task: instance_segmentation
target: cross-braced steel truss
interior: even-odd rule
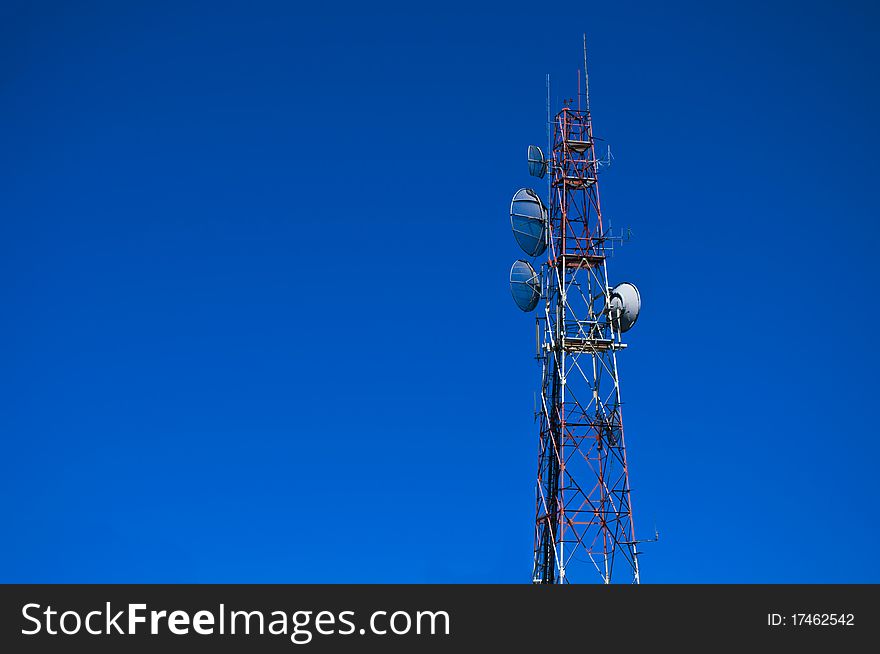
[[[598,183],[599,166],[589,112],[566,107],[553,118],[553,145],[548,157],[550,180],[548,257],[541,270],[544,293],[543,310],[538,318],[542,372],[538,477],[536,488],[536,521],[533,581],[537,583],[562,583],[588,581],[596,575],[604,582],[640,582],[626,458],[616,354],[626,347],[609,312],[610,300],[606,256],[610,249],[610,238],[603,226]]]

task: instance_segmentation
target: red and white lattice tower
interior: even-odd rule
[[[586,71],[585,91],[576,108],[572,99],[553,117],[547,109],[551,135],[547,158],[535,145],[529,148],[529,169],[534,176],[548,176],[548,202],[545,206],[537,193],[525,188],[514,197],[510,214],[516,239],[528,254],[546,254],[537,271],[525,260],[518,261],[511,272],[511,289],[521,309],[528,310],[536,295],[538,356],[542,369],[540,403],[537,411],[540,427],[537,477],[533,583],[564,583],[593,581],[639,583],[639,568],[623,427],[621,393],[617,356],[626,346],[621,337],[635,322],[640,308],[639,293],[632,283],[609,285],[607,258],[614,240],[603,221],[599,189],[599,172],[606,162],[598,157],[593,131]],[[543,242],[530,248],[530,237]]]

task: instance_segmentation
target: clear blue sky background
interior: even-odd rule
[[[877,378],[878,120],[878,12],[870,3],[754,2],[575,3],[565,15],[545,3],[360,5],[277,3],[31,3],[0,3],[0,531],[0,580],[10,582],[528,582],[531,570],[535,460],[533,322],[510,301],[506,272],[519,252],[508,229],[508,201],[515,189],[528,185],[524,146],[544,142],[544,75],[551,72],[558,98],[574,94],[583,31],[588,31],[595,131],[614,145],[616,165],[603,179],[603,205],[617,227],[630,226],[636,238],[611,260],[611,279],[637,282],[645,307],[620,361],[637,532],[662,536],[641,558],[645,582],[879,582]]]

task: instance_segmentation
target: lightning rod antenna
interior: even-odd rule
[[[551,125],[552,121],[551,112],[551,80],[549,72],[546,76],[546,90],[547,94],[546,101],[547,120],[546,127],[547,132],[548,156],[552,151],[552,132]],[[548,176],[548,202],[550,201],[550,197],[552,194],[552,174]]]
[[[586,35],[584,32],[583,37],[583,49],[584,63],[585,103],[585,108],[587,113],[590,114],[589,86],[588,82],[587,61],[587,54]]]
[[[546,96],[547,128],[548,152],[552,149],[551,126],[552,119],[551,118],[551,89],[550,74],[546,74],[546,90],[547,98]]]

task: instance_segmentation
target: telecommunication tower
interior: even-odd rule
[[[638,289],[629,282],[609,285],[607,258],[617,240],[603,221],[599,190],[599,172],[611,161],[598,156],[592,125],[584,38],[584,93],[578,93],[577,107],[568,99],[557,113],[551,116],[549,75],[547,81],[548,156],[534,144],[528,148],[528,166],[531,176],[547,180],[547,204],[534,189],[520,189],[513,197],[510,208],[511,226],[518,245],[539,267],[522,258],[514,263],[510,273],[510,290],[519,308],[528,312],[538,309],[536,320],[536,356],[541,365],[540,400],[535,412],[539,430],[533,582],[547,584],[591,581],[639,583],[639,568],[624,436],[617,354],[626,348],[621,336],[637,321],[641,303]]]

